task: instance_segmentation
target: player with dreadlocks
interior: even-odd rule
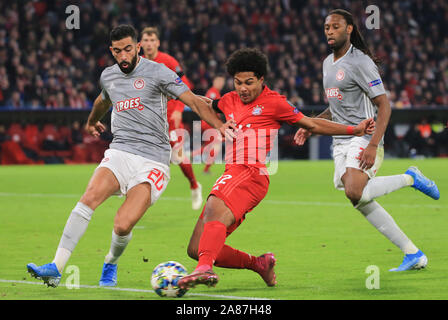
[[[375,177],[384,157],[383,138],[392,111],[377,66],[378,60],[368,48],[351,14],[343,9],[337,9],[330,12],[325,20],[324,29],[328,44],[333,52],[323,61],[323,85],[330,106],[317,117],[348,125],[357,123],[367,118],[376,117],[376,129],[374,134],[360,137],[334,136],[333,143],[333,155],[335,167],[334,180],[335,187],[345,191],[346,196],[357,210],[361,212],[372,225],[406,254],[403,263],[397,268],[390,271],[400,271],[424,268],[427,264],[427,258],[401,230],[386,210],[373,199],[410,185],[433,199],[439,199],[439,191],[435,183],[427,178],[415,167],[410,167],[404,174],[389,176]],[[302,128],[297,131],[294,139],[301,146],[312,133]]]

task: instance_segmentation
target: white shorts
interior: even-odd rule
[[[344,186],[341,179],[345,173],[347,168],[355,168],[361,170],[359,167],[359,156],[361,151],[366,148],[369,143],[370,142],[362,137],[355,137],[333,146],[333,156],[335,168],[334,177],[334,184],[336,189],[344,190]],[[367,170],[363,170],[370,178],[374,177],[382,164],[384,157],[384,150],[383,146],[379,146],[377,150],[375,162],[371,168]]]
[[[107,149],[104,154],[104,158],[98,166],[97,169],[103,167],[110,169],[114,174],[120,185],[120,190],[115,194],[120,195],[125,195],[133,187],[141,183],[149,183],[151,186],[151,205],[157,201],[166,188],[170,179],[170,171],[168,166],[145,158],[141,156],[114,149]]]

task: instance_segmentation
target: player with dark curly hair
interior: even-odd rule
[[[315,133],[327,135],[353,135],[360,136],[374,132],[374,119],[365,120],[355,126],[348,126],[321,119],[306,117],[282,95],[269,89],[263,82],[268,71],[268,61],[266,56],[257,49],[245,48],[232,53],[226,65],[228,73],[233,77],[235,90],[224,95],[221,99],[209,102],[216,112],[224,114],[227,120],[233,119],[237,128],[235,140],[226,140],[225,171],[216,182],[211,191],[191,237],[187,252],[190,257],[199,261],[193,273],[179,280],[178,285],[182,288],[189,288],[199,284],[215,286],[219,278],[212,270],[213,265],[226,268],[247,269],[257,272],[268,286],[274,286],[276,282],[274,270],[275,258],[271,252],[257,257],[235,249],[225,244],[226,239],[243,221],[247,213],[254,209],[267,194],[269,183],[268,171],[266,167],[266,156],[271,150],[281,124],[286,123],[299,126]]]

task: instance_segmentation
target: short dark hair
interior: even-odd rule
[[[253,72],[256,77],[259,78],[266,76],[268,69],[268,60],[265,54],[259,50],[254,48],[244,48],[236,51],[230,56],[226,63],[227,71],[232,77],[237,73],[242,72]]]
[[[116,27],[112,30],[110,34],[110,38],[111,42],[116,41],[123,39],[127,37],[131,37],[134,42],[137,42],[137,32],[133,26],[124,24]]]
[[[147,27],[143,29],[141,33],[141,37],[145,34],[149,35],[149,36],[154,34],[159,40],[160,38],[160,34],[159,30],[155,27]]]

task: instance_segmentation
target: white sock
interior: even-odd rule
[[[114,231],[112,231],[112,235],[111,246],[109,252],[106,256],[105,259],[105,263],[115,264],[117,263],[120,256],[121,256],[130,240],[132,239],[132,232],[127,235],[123,236],[121,236],[117,235]]]
[[[67,221],[61,238],[53,261],[61,274],[71,254],[75,248],[78,242],[86,230],[88,226],[90,220],[93,213],[93,210],[86,205],[80,202],[78,202],[75,207],[72,211]]]
[[[405,174],[400,175],[386,176],[379,177],[375,177],[369,180],[365,187],[364,187],[362,195],[359,201],[359,205],[365,204],[376,198],[387,194],[407,186],[411,186],[414,182],[412,176]]]
[[[64,268],[71,255],[72,252],[64,248],[58,248],[56,252],[55,257],[53,261],[53,263],[55,263],[60,274],[61,273],[62,274]]]
[[[403,232],[398,226],[390,215],[384,208],[375,201],[372,201],[368,203],[363,205],[357,206],[357,208],[375,228],[379,231],[394,244],[399,248],[406,254],[412,254],[417,253],[418,249],[412,242]]]

